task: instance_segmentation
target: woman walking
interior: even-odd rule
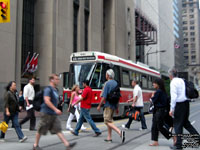
[[[165,118],[168,114],[168,110],[167,108],[169,104],[168,99],[163,80],[161,79],[156,79],[153,83],[153,87],[157,90],[152,94],[152,98],[151,99],[154,105],[153,118],[152,122],[151,136],[152,134],[151,138],[153,142],[150,146],[156,146],[160,145],[158,143],[159,130],[165,137],[165,138],[169,139],[170,137],[171,132],[163,127]]]
[[[74,117],[75,114],[76,118],[77,122],[78,122],[80,115],[78,109],[80,109],[80,104],[75,104],[77,105],[74,105],[75,109],[75,113],[73,115],[70,111],[70,114],[66,124],[66,129],[69,130],[73,131],[73,128],[71,127],[71,123]],[[78,85],[74,85],[72,88],[72,92],[69,106],[68,111],[69,112],[71,106],[72,108],[72,105],[76,103],[80,98],[79,95],[79,91],[80,89]],[[84,125],[82,125],[81,130],[86,130],[86,126],[85,128]]]
[[[4,121],[8,124],[11,119],[12,121],[12,123],[18,136],[19,140],[20,143],[24,142],[28,138],[22,133],[18,120],[19,107],[17,97],[15,93],[16,93],[16,82],[14,81],[10,81],[6,88],[5,98],[4,96],[4,100],[5,104],[4,107],[5,111],[4,112]],[[4,140],[5,136],[5,133],[1,132],[0,140],[2,141],[6,141]]]

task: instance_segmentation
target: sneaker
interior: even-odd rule
[[[23,138],[18,141],[21,143],[22,143],[28,139],[27,136],[24,136]]]
[[[5,142],[5,139],[4,138],[0,138],[0,142]]]
[[[76,136],[78,136],[78,134],[77,134],[73,131],[71,131],[72,134]]]
[[[66,127],[67,130],[73,131],[73,128],[69,127]]]
[[[43,149],[38,146],[34,147],[33,145],[33,150],[41,150]]]
[[[74,142],[72,143],[70,143],[69,146],[66,147],[66,150],[70,150],[78,143]]]
[[[122,128],[128,130],[130,128],[127,128],[123,123]]]
[[[86,127],[82,126],[81,129],[83,131],[87,129]]]
[[[147,129],[148,128],[139,128],[139,131],[143,131]]]
[[[97,137],[103,133],[99,132],[96,132],[94,136],[92,137]]]
[[[125,130],[124,132],[122,129],[121,134],[122,143],[124,143],[125,139]]]

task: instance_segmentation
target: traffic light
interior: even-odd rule
[[[10,0],[0,0],[0,23],[3,23],[10,22]]]

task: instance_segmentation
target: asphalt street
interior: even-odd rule
[[[121,140],[119,136],[113,131],[112,143],[107,143],[103,141],[106,139],[107,134],[107,130],[102,120],[95,120],[96,125],[101,129],[102,133],[99,137],[93,137],[94,133],[90,127],[89,124],[85,123],[86,128],[87,127],[86,131],[80,132],[79,136],[72,135],[69,131],[65,130],[65,126],[67,118],[67,115],[63,115],[60,117],[62,121],[63,132],[66,138],[71,142],[77,141],[76,147],[72,150],[169,150],[172,144],[172,140],[166,140],[160,133],[159,140],[159,146],[155,147],[148,146],[151,142],[151,135],[152,115],[150,114],[145,115],[148,129],[143,131],[138,131],[142,124],[139,122],[133,121],[132,125],[130,130],[126,130],[126,140],[124,144],[121,144]],[[17,136],[13,128],[9,128],[9,129],[6,135],[6,142],[0,142],[0,150],[31,150],[35,139],[35,135],[36,131],[28,131],[29,123],[26,123],[23,127],[23,131],[26,136],[28,136],[28,140],[23,143],[19,143]],[[45,150],[64,150],[65,148],[56,135],[52,135],[48,134],[47,136],[42,136],[40,143],[40,147]],[[194,127],[200,132],[200,116],[199,118],[200,112],[200,100],[190,103],[190,120]],[[128,119],[115,119],[115,125],[122,129],[121,125],[126,123]],[[75,127],[76,123],[77,122],[73,122],[71,127]],[[187,148],[187,150],[194,150],[198,148]],[[39,116],[37,119],[37,125],[39,120]],[[185,130],[184,133],[188,133]]]

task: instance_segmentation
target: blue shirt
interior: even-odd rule
[[[44,91],[44,96],[47,96],[51,98],[52,99],[50,99],[54,106],[57,107],[59,99],[59,95],[57,90],[54,88],[50,86],[49,86],[45,88]],[[47,106],[45,102],[41,105],[41,112],[45,113],[46,114],[52,115],[56,115],[56,114],[52,109]]]
[[[100,97],[104,97],[106,99],[108,95],[111,91],[113,89],[117,86],[117,82],[114,80],[110,80],[106,82],[104,87],[102,96]],[[106,100],[104,107],[110,107],[112,109],[117,109],[117,104],[111,104]]]

